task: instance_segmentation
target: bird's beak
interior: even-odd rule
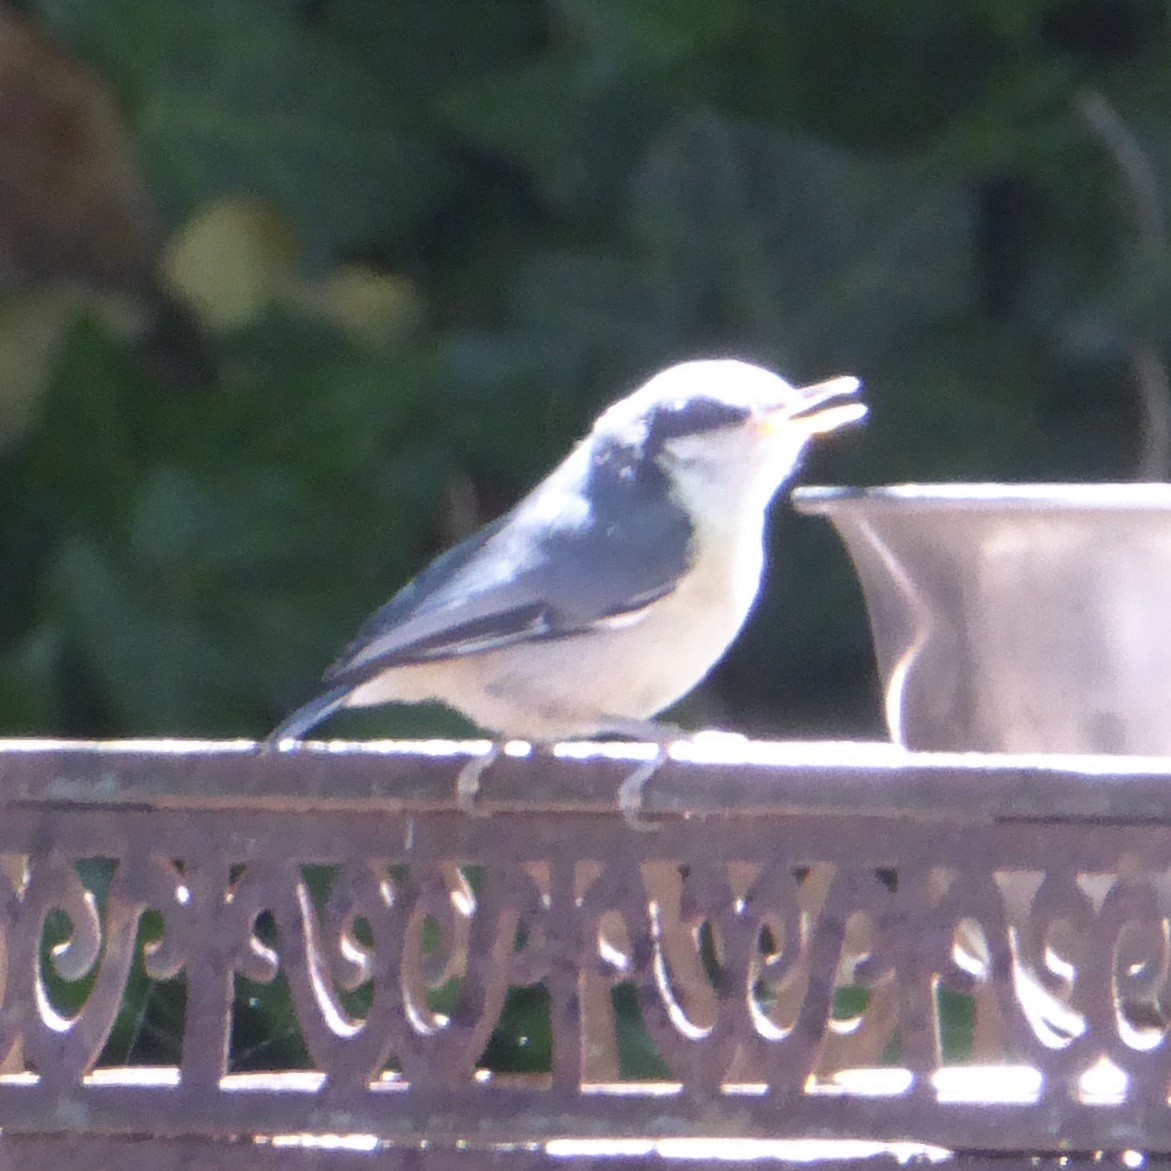
[[[762,433],[769,434],[796,426],[808,436],[824,434],[863,419],[867,414],[867,407],[861,402],[841,402],[857,394],[861,387],[860,381],[852,376],[842,376],[796,390],[798,398],[768,412],[760,421]]]

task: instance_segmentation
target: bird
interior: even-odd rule
[[[737,637],[760,591],[765,564],[765,530],[769,505],[796,472],[812,439],[865,418],[859,380],[847,375],[799,388],[767,369],[738,359],[691,360],[670,366],[606,409],[568,456],[513,509],[439,557],[370,617],[324,677],[324,689],[284,720],[267,738],[268,747],[283,747],[341,708],[432,701],[448,705],[497,738],[537,744],[614,735],[664,744],[679,732],[653,719],[699,685]],[[480,772],[499,747],[459,778],[461,800],[478,790]],[[623,783],[622,808],[639,804],[641,783],[632,777]]]

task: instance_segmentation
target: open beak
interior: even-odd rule
[[[867,414],[867,407],[859,401],[843,402],[857,394],[861,387],[860,381],[852,376],[840,376],[820,383],[797,389],[796,400],[770,411],[761,421],[763,431],[770,433],[796,425],[809,436],[823,434],[863,419]]]

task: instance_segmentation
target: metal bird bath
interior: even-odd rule
[[[986,484],[912,485],[868,489],[804,488],[793,494],[797,511],[828,516],[845,543],[864,589],[884,691],[887,722],[894,741],[917,750],[1171,755],[1171,484],[1020,485]]]

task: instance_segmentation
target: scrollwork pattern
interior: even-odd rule
[[[991,1057],[1039,1070],[1044,1101],[1084,1096],[1083,1074],[1098,1062],[1114,1068],[1134,1101],[1166,1104],[1170,1079],[1164,1000],[1171,975],[1171,867],[1153,864],[1162,847],[1079,863],[1075,849],[1044,864],[996,843],[939,841],[915,854],[866,855],[782,834],[772,851],[707,851],[702,834],[604,853],[589,836],[574,849],[436,849],[420,852],[316,851],[312,857],[241,856],[211,839],[195,856],[181,854],[146,830],[123,834],[118,852],[49,851],[22,856],[23,877],[0,876],[0,1052],[9,1086],[65,1095],[88,1084],[114,1023],[131,968],[139,959],[153,978],[186,980],[188,1012],[177,1084],[193,1093],[220,1093],[228,1077],[233,991],[237,979],[265,983],[283,975],[320,1094],[481,1092],[501,1080],[481,1067],[511,988],[545,986],[554,1052],[546,1075],[528,1079],[534,1092],[583,1095],[625,1082],[624,1093],[654,1092],[659,1081],[697,1102],[740,1093],[790,1101],[829,1085],[850,1094],[849,1073],[878,1065],[904,1071],[903,1094],[932,1096],[940,1070]],[[621,1068],[613,993],[633,987],[640,1028],[667,1074],[651,1076]],[[976,1041],[948,1041],[942,1004],[947,995],[971,1001]],[[49,978],[87,984],[84,1002],[72,1016],[54,1005]],[[86,888],[80,860],[104,856],[112,874],[104,893]],[[160,916],[162,934],[143,945],[139,927],[147,911]],[[49,918],[69,924],[61,942],[46,946]],[[326,885],[309,881],[308,866],[325,869]]]

